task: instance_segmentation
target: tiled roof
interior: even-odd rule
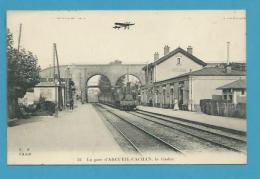
[[[231,70],[230,72],[226,72],[226,70],[225,68],[213,67],[205,67],[199,70],[194,71],[182,74],[172,78],[161,81],[159,82],[163,82],[174,79],[187,76],[244,76],[247,74],[243,71],[241,71]]]
[[[162,57],[156,61],[152,63],[148,64],[148,66],[149,68],[153,66],[154,65],[155,65],[159,64],[173,56],[178,53],[181,53],[189,58],[195,62],[203,66],[205,66],[208,64],[204,62],[193,55],[189,53],[180,47],[177,48],[166,55]],[[143,67],[143,70],[147,68],[147,65]]]
[[[162,57],[154,63],[157,64],[159,64],[166,60],[174,55],[178,53],[181,53],[189,58],[195,62],[201,65],[206,66],[207,64],[190,53],[189,53],[183,49],[179,47],[178,48],[172,51],[168,54]]]
[[[182,75],[202,76],[241,76],[245,75],[245,72],[241,71],[232,70],[229,72],[227,72],[225,68],[211,67],[206,67],[199,70],[195,71],[193,71]]]
[[[246,80],[244,79],[240,79],[238,80],[233,82],[225,85],[218,88],[216,89],[246,89]]]

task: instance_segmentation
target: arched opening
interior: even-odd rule
[[[139,104],[141,101],[141,93],[140,95],[141,89],[140,91],[141,86],[141,82],[139,78],[134,75],[130,74],[126,74],[122,76],[117,80],[115,87],[116,89],[120,89],[124,92],[122,93],[131,93],[133,95],[133,99],[137,101]]]
[[[140,78],[139,77],[139,76],[132,74],[125,74],[123,75],[117,79],[116,84],[120,82],[120,81],[124,81],[125,86],[127,84],[127,80],[129,80],[129,83],[130,81],[131,85],[133,84],[137,84],[141,86],[142,84],[142,82]],[[128,75],[128,79],[127,78]]]
[[[110,81],[106,76],[102,75],[93,75],[87,80],[86,85],[86,101],[89,103],[95,103],[99,102],[99,95],[102,93],[111,93],[111,85]]]

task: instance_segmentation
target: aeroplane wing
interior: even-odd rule
[[[124,26],[122,27],[128,26],[124,23],[115,23],[115,25],[120,26]]]
[[[127,22],[123,23],[115,22],[117,23],[113,23],[116,25],[112,28],[117,29],[118,29],[122,27],[125,29],[129,29],[131,25],[136,25],[133,23]]]
[[[134,25],[136,24],[131,23],[133,24],[129,23],[120,23],[116,22],[115,25],[126,27],[127,26]]]

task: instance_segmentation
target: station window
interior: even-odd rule
[[[229,98],[231,101],[233,96],[231,94],[230,96],[229,94]]]
[[[227,95],[225,95],[223,96],[224,100],[227,100]]]
[[[164,88],[163,90],[163,95],[167,94],[166,93],[166,90]]]
[[[245,90],[242,90],[241,93],[241,95],[245,95]]]
[[[180,65],[181,63],[181,58],[179,56],[177,59],[177,64]]]
[[[172,87],[170,91],[171,95],[173,95],[174,91]]]

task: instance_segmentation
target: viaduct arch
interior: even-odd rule
[[[81,95],[84,101],[86,100],[87,81],[92,77],[96,75],[101,75],[106,76],[109,80],[111,84],[112,88],[116,83],[118,79],[127,73],[137,77],[140,81],[143,86],[145,83],[145,72],[141,69],[146,65],[144,64],[90,64],[80,65],[74,64],[72,65],[61,65],[60,68],[60,74],[61,78],[66,78],[71,77],[75,84],[76,89],[76,93]],[[53,78],[53,67],[50,67],[43,69],[40,73],[41,78]]]

